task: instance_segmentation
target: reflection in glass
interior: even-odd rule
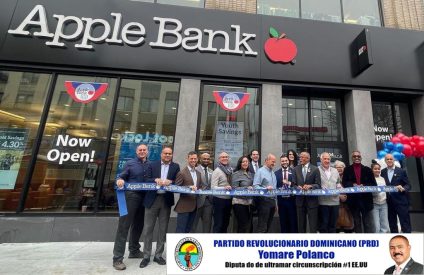
[[[340,111],[339,100],[312,99],[311,102],[312,107],[311,112],[311,132],[312,140],[317,141],[342,141],[341,126],[341,118]]]
[[[319,0],[321,1],[313,0],[301,0],[301,10],[302,18],[306,19],[310,19],[324,21],[337,22],[341,22],[341,9],[340,0]]]
[[[299,0],[258,0],[257,3],[257,13],[260,14],[289,17],[299,18]]]
[[[157,3],[173,5],[185,6],[192,7],[198,7],[203,8],[204,6],[204,0],[157,0]]]
[[[121,83],[119,94],[118,102],[128,102],[128,104],[119,106],[116,112],[111,143],[105,177],[103,181],[103,187],[99,205],[99,210],[114,211],[118,210],[114,192],[114,183],[117,176],[121,171],[126,161],[135,157],[135,152],[136,148],[140,143],[144,143],[148,145],[149,153],[148,160],[160,160],[160,153],[163,145],[173,145],[176,125],[176,114],[178,105],[179,89],[179,83],[172,82],[154,81],[134,80],[124,79]]]
[[[99,184],[98,176],[106,148],[107,132],[110,119],[116,84],[116,79],[97,77],[92,77],[68,75],[60,75],[57,80],[44,132],[31,183],[31,191],[27,199],[26,210],[43,210],[59,212],[66,211],[93,211]],[[88,103],[78,102],[72,98],[65,87],[65,81],[108,83],[108,88],[99,98]],[[86,90],[88,94],[92,94],[90,90]],[[83,90],[78,90],[83,93]]]
[[[288,141],[303,142],[309,140],[309,129],[308,106],[308,102],[307,98],[297,97],[283,97],[283,114],[282,118],[283,126],[283,140]]]
[[[212,85],[205,85],[203,88],[203,100],[201,106],[201,117],[199,137],[199,144],[197,149],[199,153],[208,152],[215,161],[220,152],[225,150],[231,156],[231,165],[235,166],[239,157],[250,153],[250,150],[258,149],[259,125],[259,112],[258,89],[249,87],[236,87]],[[250,93],[249,101],[240,109],[236,111],[227,111],[217,104],[213,94],[214,91],[245,93]]]
[[[45,74],[22,72],[0,71],[0,179],[0,211],[16,211],[23,187],[25,174],[27,170],[41,115],[45,102],[51,79],[51,75]],[[38,201],[34,200],[28,199],[26,204],[34,207],[38,207]],[[30,189],[29,195],[34,194],[37,190]],[[40,193],[38,197],[44,195]]]
[[[365,25],[374,26],[381,26],[380,14],[377,0],[343,0],[344,23]]]
[[[390,140],[395,133],[395,130],[393,122],[393,116],[390,103],[374,102],[372,104],[374,124],[374,128],[376,140],[377,151],[382,150],[383,148],[383,143]]]

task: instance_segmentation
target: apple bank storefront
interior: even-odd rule
[[[383,143],[400,132],[408,136],[424,135],[424,32],[373,27],[147,3],[125,0],[2,0],[0,16],[0,242],[113,240],[118,218],[114,182],[126,160],[134,157],[135,146],[140,143],[148,143],[150,160],[158,160],[163,144],[174,147],[174,160],[184,166],[188,151],[209,152],[214,160],[223,149],[230,154],[232,164],[253,149],[258,149],[264,161],[265,154],[272,153],[278,156],[290,149],[311,152],[312,163],[318,162],[320,152],[331,152],[332,161],[341,160],[349,164],[351,151],[357,149],[362,152],[364,165],[370,165]],[[411,213],[413,230],[424,232],[424,187],[422,158],[409,157],[401,162],[408,173],[411,184]],[[171,219],[170,232],[176,229]]]

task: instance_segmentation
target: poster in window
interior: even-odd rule
[[[238,158],[243,155],[243,140],[244,126],[244,122],[224,121],[218,121],[216,127],[216,136],[215,159],[215,166],[216,168],[219,157],[219,154],[224,151],[228,153],[231,159],[231,166],[235,167],[237,163]]]
[[[27,129],[5,128],[0,128],[0,177],[2,180],[0,183],[0,190],[14,190],[16,182],[27,141],[28,131]]]
[[[95,163],[89,163],[87,166],[83,187],[88,188],[93,188],[95,187],[96,177],[97,177],[98,165]]]

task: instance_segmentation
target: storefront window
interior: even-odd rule
[[[0,180],[0,211],[16,211],[24,184],[24,180],[31,154],[41,116],[51,79],[50,75],[44,74],[25,72],[0,71]]]
[[[374,26],[381,26],[380,14],[377,0],[343,0],[344,23],[365,25]]]
[[[260,14],[289,17],[299,18],[299,0],[258,0],[257,3],[257,13]]]
[[[258,149],[259,139],[259,110],[258,89],[251,87],[217,86],[219,85],[204,85],[202,93],[201,114],[200,128],[198,134],[199,138],[198,149],[199,153],[208,152],[214,160],[215,166],[220,152],[225,151],[230,155],[232,167],[236,165],[237,161],[240,156],[249,154],[250,150],[254,149]]]
[[[341,17],[341,9],[340,0],[319,0],[321,1],[313,0],[301,0],[301,10],[302,18],[306,19],[310,19],[323,21],[338,22],[342,22]]]
[[[283,153],[290,149],[294,150],[298,153],[305,151],[311,153],[311,161],[315,163],[319,162],[319,155],[324,151],[330,153],[332,161],[339,160],[346,160],[346,145],[344,142],[342,127],[342,119],[340,99],[326,98],[314,98],[307,96],[283,96],[282,100],[283,104],[282,109],[282,120],[283,128],[282,143]],[[308,89],[285,87],[284,92],[289,94],[306,92]]]
[[[401,132],[408,136],[412,136],[411,122],[410,119],[409,107],[407,103],[373,102],[372,105],[373,109],[374,127],[377,151],[382,150],[384,142],[388,142],[396,133]],[[419,176],[418,178],[417,160],[413,157],[403,159],[402,166],[407,172],[411,188],[410,196],[411,200],[412,209],[424,209],[420,195]]]
[[[192,7],[198,7],[203,8],[204,6],[204,0],[157,0],[157,3],[173,5],[185,6]]]
[[[119,91],[118,106],[114,121],[112,137],[105,177],[103,181],[103,187],[99,205],[99,210],[112,211],[117,211],[117,204],[114,189],[115,179],[122,169],[126,161],[135,157],[136,148],[139,144],[143,143],[148,145],[149,151],[148,160],[160,160],[160,154],[163,145],[173,146],[176,124],[176,115],[179,92],[179,83],[172,82],[123,79]]]
[[[40,148],[31,182],[29,191],[25,206],[26,210],[59,212],[66,211],[90,211],[94,209],[99,183],[98,177],[106,148],[107,132],[110,120],[116,85],[116,79],[100,77],[91,77],[71,75],[60,75],[57,80]]]

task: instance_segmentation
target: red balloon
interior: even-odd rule
[[[396,143],[401,143],[401,142],[400,138],[395,136],[396,137],[392,137],[391,142]]]
[[[410,145],[408,144],[404,144],[404,148],[402,152],[404,153],[406,157],[408,157],[412,156],[413,152],[413,151]]]
[[[402,136],[400,137],[401,143],[405,145],[405,144],[409,144],[410,142],[410,138],[406,136]]]
[[[422,153],[424,152],[424,141],[420,141],[416,146],[416,150],[417,150]]]
[[[410,145],[412,148],[414,150],[416,146],[416,144],[413,140],[412,142],[411,140]]]
[[[411,138],[413,142],[418,143],[420,140],[420,136],[416,135],[415,135]]]
[[[394,136],[400,138],[406,135],[404,135],[404,134],[399,132],[400,133],[398,133]]]

